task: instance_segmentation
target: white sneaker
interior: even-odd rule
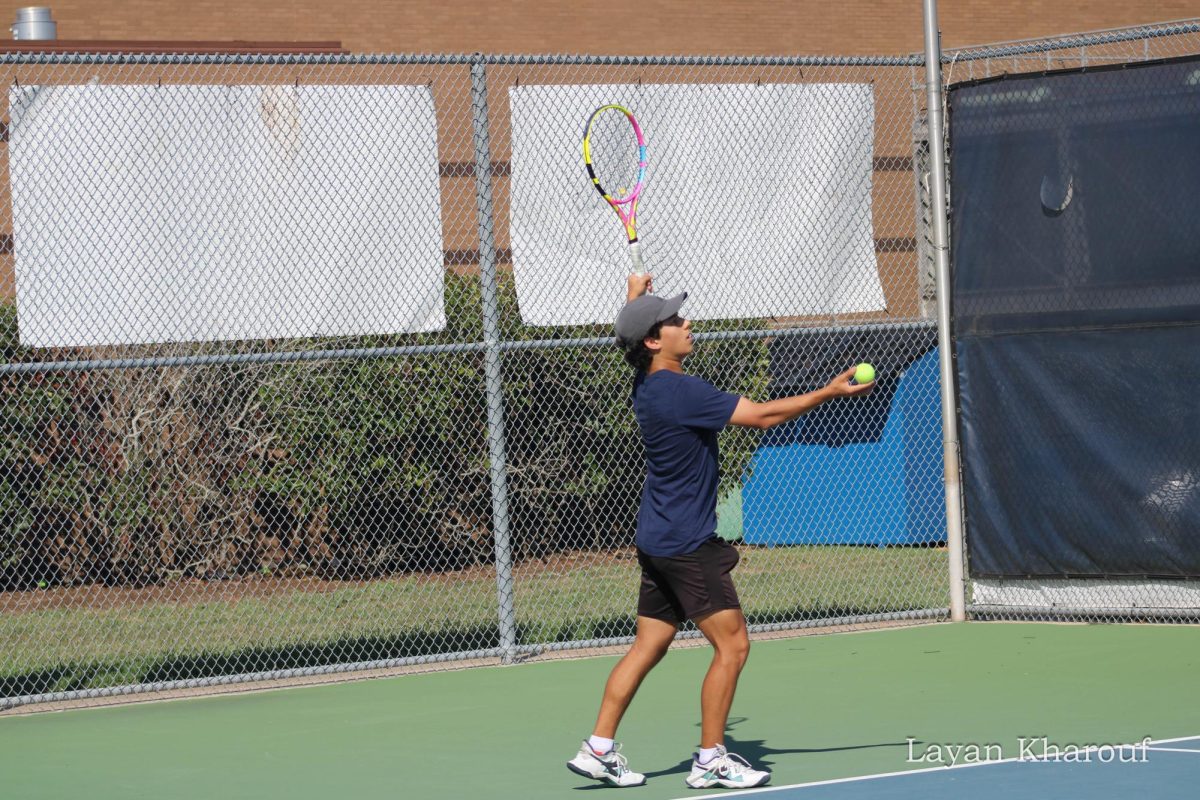
[[[647,781],[644,774],[629,771],[625,756],[620,753],[620,745],[616,743],[608,753],[597,756],[585,739],[576,757],[567,762],[567,767],[572,771],[582,776],[605,782],[618,787],[642,786]]]
[[[685,780],[686,785],[692,788],[710,788],[718,786],[729,788],[749,788],[765,785],[771,778],[770,772],[753,769],[745,759],[733,753],[728,753],[723,745],[717,745],[717,757],[702,766],[696,761],[697,753],[693,760],[691,773]]]

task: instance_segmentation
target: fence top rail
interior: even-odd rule
[[[775,56],[572,55],[552,54],[385,54],[198,52],[53,52],[9,51],[0,53],[0,64],[9,65],[337,65],[364,66],[387,65],[464,65],[481,63],[486,65],[649,66],[807,66],[880,67],[922,66],[924,62],[923,56],[902,55],[896,56],[781,55]]]
[[[1200,17],[1124,28],[1109,29],[1064,36],[976,45],[944,49],[942,56],[943,62],[959,62],[1051,52],[1061,50],[1191,34],[1200,32]]]
[[[251,364],[280,364],[319,361],[335,361],[484,352],[489,348],[489,343],[476,341],[440,344],[282,351],[263,353],[220,353],[191,355],[0,363],[0,376],[111,370],[219,366]],[[875,331],[912,332],[932,330],[936,324],[928,319],[908,322],[872,323],[768,329],[764,328],[745,331],[720,331],[694,334],[697,341],[720,341],[768,338],[800,337]],[[583,337],[585,338],[501,341],[494,344],[495,350],[510,351],[616,346],[614,337]]]
[[[589,55],[488,55],[484,56],[485,63],[499,65],[515,65],[536,64],[559,65],[706,66],[923,66],[924,56],[899,55],[894,56],[790,55],[756,56],[651,55],[647,56]]]

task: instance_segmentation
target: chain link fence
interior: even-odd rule
[[[523,252],[528,278],[514,281],[515,182],[513,98],[534,87],[549,91],[536,117],[559,119],[573,153],[584,122],[554,107],[555,91],[601,84],[644,93],[639,114],[681,91],[725,91],[723,113],[684,120],[697,139],[719,145],[736,119],[746,143],[730,174],[771,158],[763,175],[839,146],[837,127],[821,141],[798,141],[771,121],[781,93],[804,87],[864,87],[872,116],[845,120],[868,137],[859,183],[791,197],[781,176],[773,205],[731,192],[697,199],[711,216],[683,234],[655,224],[672,210],[656,201],[653,172],[641,212],[646,256],[661,291],[686,289],[685,239],[724,219],[756,218],[758,236],[786,223],[795,206],[814,210],[842,193],[868,198],[869,261],[830,231],[811,231],[836,259],[829,272],[877,267],[882,303],[848,298],[865,312],[824,311],[829,286],[802,287],[816,313],[701,320],[692,369],[724,389],[761,398],[815,387],[854,361],[875,359],[882,387],[870,405],[842,407],[764,438],[738,429],[723,433],[722,535],[741,541],[740,589],[755,632],[943,618],[947,604],[936,412],[895,431],[888,427],[889,402],[901,393],[914,408],[936,408],[936,371],[922,370],[900,391],[906,369],[931,349],[934,325],[917,277],[915,153],[919,59],[63,56],[9,56],[10,101],[4,194],[5,398],[0,678],[9,704],[374,668],[451,666],[477,659],[513,660],[626,642],[633,633],[637,568],[631,541],[644,466],[628,396],[632,377],[603,324],[526,325],[532,307],[571,289],[535,241]],[[696,142],[649,131],[655,163],[666,164]],[[625,262],[614,260],[605,279],[614,313],[624,295]],[[590,205],[598,204],[579,164],[562,177]],[[616,220],[607,220],[582,234],[620,242]],[[729,253],[754,253],[755,241],[731,241]],[[778,279],[757,293],[796,291]]]
[[[1022,578],[972,577],[967,586],[968,612],[976,619],[1047,619],[1077,621],[1184,621],[1200,620],[1200,583],[1193,579],[1156,577],[1162,566],[1143,577],[1127,574],[1138,570],[1137,558],[1124,555],[1121,573],[1110,577]],[[1200,54],[1200,20],[1185,20],[1141,27],[964,48],[943,53],[943,74],[946,84],[982,79],[1163,60]],[[1172,542],[1187,542],[1190,532],[1179,527],[1195,491],[1195,478],[1187,468],[1176,473],[1168,466],[1176,460],[1195,463],[1192,454],[1175,454],[1170,434],[1165,443],[1151,444],[1152,437],[1142,440],[1142,452],[1154,453],[1148,462],[1169,473],[1150,479],[1159,486],[1144,497],[1128,502],[1128,486],[1104,469],[1085,478],[1090,507],[1099,510],[1116,498],[1159,515],[1151,530],[1136,528],[1124,532],[1128,542],[1149,542],[1152,552],[1171,552]],[[1116,257],[1126,271],[1140,260],[1141,241],[1170,241],[1176,234],[1141,226],[1130,219],[1125,226],[1115,224],[1103,242],[1079,230],[1063,244],[1063,281],[1091,304],[1091,318],[1099,322],[1105,309],[1137,302],[1138,287],[1126,279],[1124,289],[1106,291],[1106,263]],[[1184,83],[1158,104],[1176,114],[1196,114],[1197,94]],[[1052,410],[1038,407],[1042,399],[1030,397],[1028,405],[997,394],[996,400],[1014,420],[1029,414],[1049,420]],[[1138,342],[1125,337],[1116,368],[1131,376],[1139,359],[1158,360],[1159,355],[1138,355]],[[1097,558],[1113,560],[1098,530],[1087,531],[1086,513],[1076,517],[1081,530],[1065,531],[1068,536],[1092,541]],[[1180,210],[1163,206],[1161,199],[1143,194],[1128,198],[1168,223]],[[1068,111],[1057,104],[1038,112],[1047,131],[1062,130]],[[1082,452],[1065,430],[1047,435],[1048,446],[1062,452]],[[1045,311],[1052,289],[1033,292],[1022,301],[1031,311]],[[1136,422],[1158,417],[1162,407],[1139,411],[1131,402],[1126,409]],[[1165,98],[1160,87],[1146,82],[1144,95]],[[969,508],[966,522],[968,560],[970,564],[972,522]],[[989,456],[998,463],[1010,463],[999,449]],[[1079,402],[1079,415],[1096,413]],[[1111,162],[1107,167],[1114,175],[1123,165]],[[1107,252],[1088,254],[1088,246]],[[1120,519],[1122,515],[1109,511],[1110,519]],[[1088,141],[1099,147],[1098,134]],[[1028,497],[1031,509],[1038,502]],[[1052,402],[1066,402],[1059,395]],[[1129,114],[1143,113],[1131,107]]]
[[[929,254],[922,58],[641,58],[456,56],[191,56],[23,54],[2,59],[10,90],[0,200],[4,434],[0,479],[0,691],[5,706],[378,669],[427,669],[558,656],[626,642],[632,637],[638,570],[632,543],[643,471],[641,447],[628,399],[632,378],[603,319],[540,324],[537,312],[579,288],[554,241],[623,241],[615,219],[584,216],[564,226],[553,209],[531,214],[539,179],[572,186],[561,205],[600,204],[579,165],[540,160],[521,126],[552,121],[575,149],[583,124],[563,98],[593,86],[623,87],[650,118],[658,107],[711,108],[687,93],[716,94],[722,110],[674,119],[688,135],[659,136],[648,126],[652,167],[641,214],[644,255],[660,292],[691,290],[698,344],[688,368],[723,389],[761,399],[813,389],[855,361],[874,361],[880,386],[865,402],[833,404],[770,433],[724,431],[719,533],[739,543],[738,586],[756,634],[947,619],[948,596],[932,263]],[[868,248],[840,228],[799,230],[823,249],[822,280],[798,283],[788,270],[809,254],[786,249],[798,217],[810,221],[847,198],[864,199]],[[705,166],[715,183],[751,171],[760,192],[660,192],[656,165],[683,164],[707,144],[740,154],[738,162]],[[836,124],[798,140],[772,118],[807,91],[822,93]],[[734,292],[701,285],[689,265],[697,240],[750,275]],[[861,171],[796,192],[792,180],[843,150],[857,151]],[[626,263],[604,255],[593,272],[620,307]],[[734,316],[703,304],[722,294],[753,312]],[[513,233],[553,223],[548,239]],[[952,80],[969,60],[948,53]],[[734,231],[716,245],[704,237],[710,230]]]

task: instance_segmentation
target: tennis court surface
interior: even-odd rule
[[[968,797],[984,800],[1018,797],[1035,798],[1091,798],[1095,800],[1142,797],[1163,798],[1193,798],[1200,767],[1200,736],[1185,738],[1054,750],[1046,754],[1039,737],[1033,744],[1033,753],[998,761],[982,761],[959,765],[855,777],[730,793],[733,797],[760,796],[780,800],[803,798],[807,800],[881,800],[885,798],[921,798],[931,800]]]
[[[979,623],[937,625],[755,642],[734,706],[728,741],[732,750],[773,771],[773,787],[739,794],[780,798],[1193,797],[1200,772],[1200,726],[1191,689],[1200,661],[1200,638],[1192,627],[1162,625],[1089,625]],[[587,791],[618,792],[570,774],[563,765],[589,731],[603,684],[614,656],[394,677],[341,684],[0,718],[0,748],[4,764],[4,798],[327,798],[333,796],[428,798],[563,798]],[[649,777],[631,796],[652,800],[740,793],[687,790],[682,781],[698,734],[698,688],[711,654],[706,647],[673,651],[645,682],[619,733],[632,767]],[[967,761],[971,744],[994,762],[941,767],[930,754]],[[1046,760],[1049,746],[1090,755],[1090,763]],[[1044,763],[1016,762],[1023,737]],[[1151,738],[1145,750],[1128,749]]]

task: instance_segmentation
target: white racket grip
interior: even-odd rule
[[[632,273],[638,275],[644,275],[646,272],[640,250],[640,242],[636,241],[629,244],[632,261]]]

